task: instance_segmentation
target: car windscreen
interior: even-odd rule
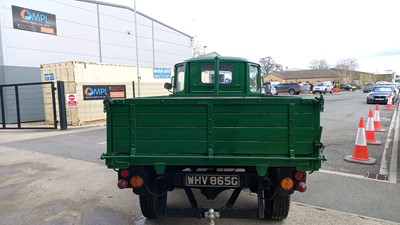
[[[376,87],[371,91],[376,92],[391,92],[392,89],[389,87]]]

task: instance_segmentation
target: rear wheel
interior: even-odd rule
[[[148,219],[152,219],[157,218],[161,216],[161,197],[158,197],[151,194],[147,194],[149,195],[140,195],[139,197],[141,210],[143,215],[144,216]],[[153,189],[153,194],[158,195],[159,195],[159,190],[160,189],[155,186]]]
[[[292,95],[296,94],[295,93],[295,92],[292,88],[290,91],[289,89],[289,94]]]
[[[282,220],[287,218],[289,212],[290,206],[290,195],[281,195],[277,194],[271,199],[266,199],[265,202],[265,208],[266,218],[273,220]]]

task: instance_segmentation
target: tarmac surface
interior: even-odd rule
[[[31,139],[59,136],[60,135],[67,137],[73,133],[77,133],[103,128],[95,127],[82,127],[78,128],[71,128],[67,131],[47,130],[0,130],[0,225],[21,225],[25,224],[36,225],[83,225],[130,224],[134,225],[155,224],[193,224],[208,224],[208,220],[192,218],[168,218],[149,220],[142,216],[139,205],[138,197],[132,194],[130,190],[121,190],[116,187],[116,176],[115,172],[98,163],[76,159],[7,146],[5,143],[17,141],[21,142]],[[256,219],[232,219],[222,218],[216,221],[216,224],[227,224],[231,225],[242,224],[369,224],[400,224],[394,222],[342,212],[325,208],[304,204],[292,201],[291,208],[288,218],[283,221],[267,221]],[[182,192],[177,191],[169,195],[169,204],[189,206],[186,198],[182,198]],[[244,203],[243,207],[256,201],[256,197],[247,193],[242,194],[238,202]],[[60,146],[68,143],[59,142]]]

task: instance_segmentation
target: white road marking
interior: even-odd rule
[[[396,183],[397,183],[397,173],[398,161],[397,163],[399,147],[398,145],[399,135],[399,121],[400,119],[398,113],[399,113],[398,109],[399,107],[399,103],[397,107],[397,108],[394,110],[398,112],[393,114],[397,114],[396,119],[396,123],[395,128],[394,135],[393,139],[395,140],[393,143],[392,150],[392,154],[391,158],[389,174],[388,178],[389,182]]]

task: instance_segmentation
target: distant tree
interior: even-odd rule
[[[202,55],[206,54],[205,53],[205,50],[206,46],[201,44],[197,39],[193,38],[192,41],[192,56],[195,57]]]
[[[329,66],[326,60],[324,59],[320,59],[322,60],[312,60],[310,64],[309,68],[314,69],[329,69]]]
[[[261,64],[262,73],[265,74],[270,74],[271,72],[278,71],[282,71],[282,66],[281,64],[277,64],[272,57],[268,56],[268,57],[261,58],[259,61],[260,66]]]
[[[347,59],[342,59],[338,61],[336,66],[334,67],[337,69],[339,80],[342,83],[350,83],[354,80],[357,75],[356,69],[358,68],[358,64],[357,59],[351,58],[345,58]]]

